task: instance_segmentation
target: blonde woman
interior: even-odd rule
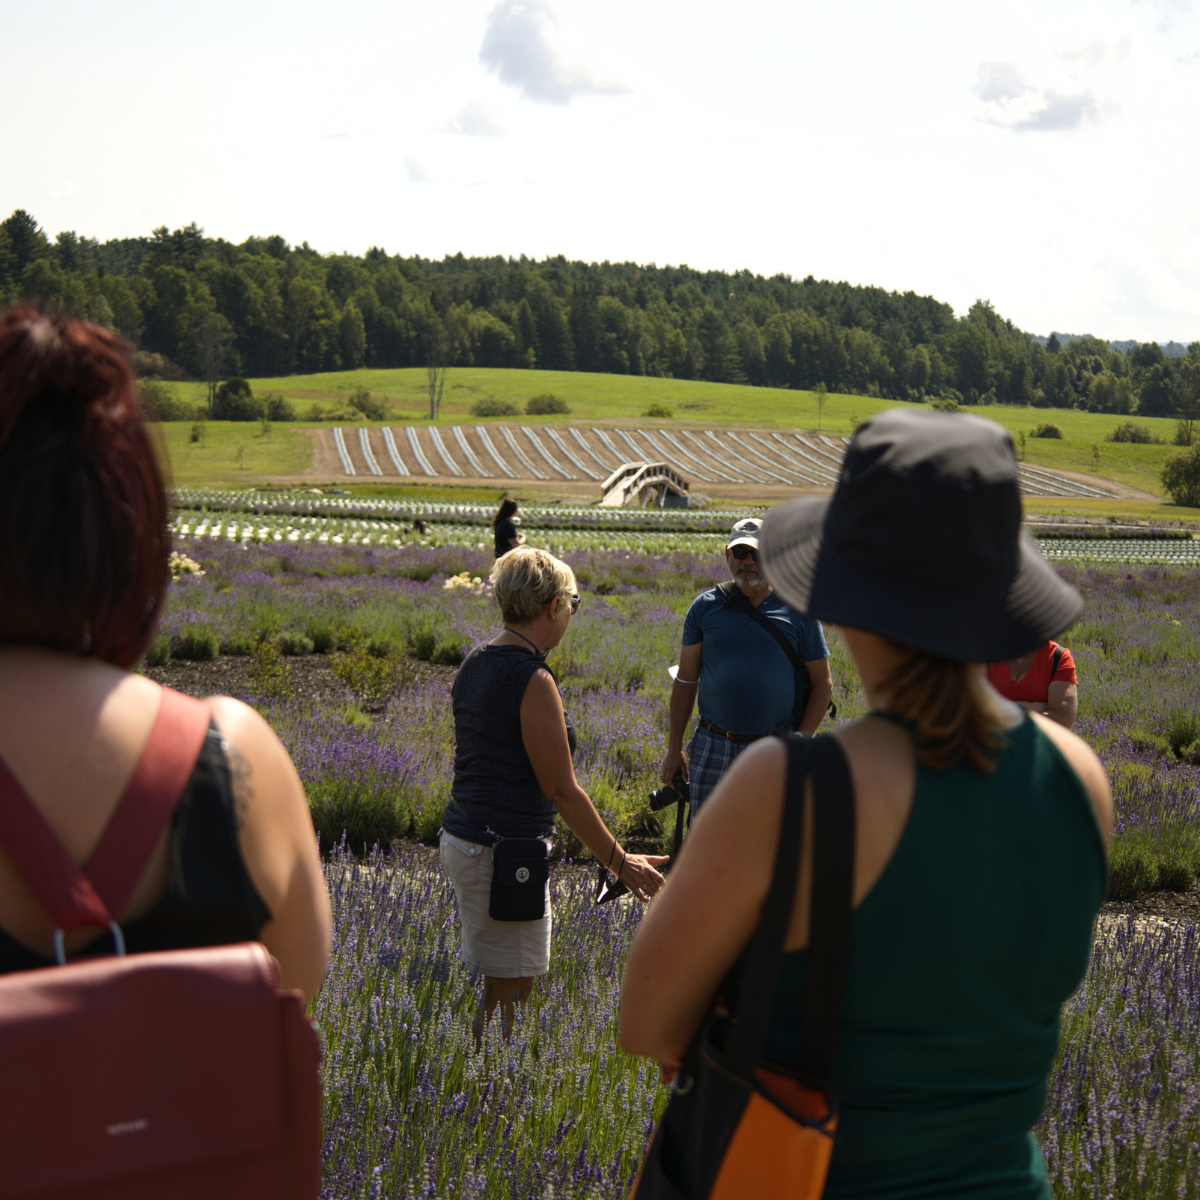
[[[666,857],[627,854],[605,824],[573,773],[576,732],[563,707],[555,678],[543,659],[562,640],[581,601],[571,568],[544,550],[518,545],[496,561],[490,576],[505,628],[496,638],[470,652],[459,669],[452,690],[456,735],[455,773],[440,839],[441,857],[455,887],[461,922],[461,959],[483,973],[483,994],[472,1026],[477,1049],[486,1023],[500,1006],[505,1037],[511,1033],[515,1005],[528,999],[535,979],[548,971],[551,924],[548,883],[541,882],[541,915],[532,919],[496,919],[493,880],[497,844],[518,839],[527,845],[539,839],[549,848],[556,810],[583,844],[643,901],[653,896],[665,881],[654,867]],[[527,887],[538,885],[536,845],[522,870],[535,872]]]

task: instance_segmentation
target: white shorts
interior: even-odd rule
[[[519,978],[545,975],[548,970],[552,921],[548,882],[546,886],[545,917],[531,921],[495,921],[489,914],[490,893],[493,870],[491,848],[465,840],[442,830],[440,836],[440,855],[455,889],[461,922],[460,957],[464,964],[494,978]]]

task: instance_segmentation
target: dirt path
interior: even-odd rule
[[[145,674],[156,682],[194,697],[231,694],[245,697],[259,691],[254,677],[255,663],[250,656],[223,655],[210,662],[171,661],[159,667],[147,668]],[[342,705],[349,700],[348,687],[333,673],[331,657],[321,654],[282,658],[287,677],[289,698],[316,704]],[[408,658],[402,673],[407,687],[420,686],[431,680],[445,684],[449,704],[449,689],[457,668]]]
[[[1162,497],[1125,485],[1114,480],[1061,469],[1039,467],[1038,470],[1044,470],[1068,480],[1088,486],[1104,488],[1115,493],[1117,498],[1162,503]]]

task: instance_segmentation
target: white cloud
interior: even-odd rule
[[[1097,88],[1104,88],[1112,74],[1127,61],[1133,44],[1127,36],[1112,42],[1097,39],[1078,49],[1060,51],[1033,76],[1013,61],[987,61],[979,64],[972,92],[984,105],[976,117],[979,121],[1022,132],[1062,132],[1098,123],[1116,108]]]
[[[438,132],[479,137],[494,137],[506,135],[507,131],[499,122],[495,113],[489,106],[477,99],[471,99],[460,110],[436,131]]]
[[[556,14],[547,0],[501,0],[488,14],[486,31],[479,52],[479,60],[506,85],[516,88],[525,98],[544,104],[563,106],[580,96],[622,94],[631,90],[624,85],[596,77],[587,63],[570,61],[554,44],[551,37],[558,24]]]
[[[1101,111],[1100,102],[1090,89],[1067,92],[1039,85],[1025,77],[1014,63],[986,62],[979,65],[973,94],[985,104],[976,118],[982,122],[1020,131],[1037,131],[1048,132],[1074,129],[1087,122],[1098,118]]]
[[[1192,0],[1135,0],[1135,3],[1149,8],[1157,15],[1159,31],[1164,33],[1171,32],[1178,21],[1189,16],[1193,8]]]
[[[1107,68],[1116,69],[1126,62],[1132,50],[1132,41],[1127,35],[1112,42],[1096,39],[1078,50],[1060,50],[1055,57],[1065,64],[1078,64],[1081,69],[1094,71]]]
[[[423,184],[432,182],[419,161],[410,157],[405,157],[404,162],[405,175],[409,183]]]

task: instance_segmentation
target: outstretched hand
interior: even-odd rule
[[[658,865],[669,861],[669,856],[632,854],[627,856],[621,864],[618,876],[618,880],[626,885],[634,896],[643,901],[650,899],[661,889],[666,879],[654,868]]]

